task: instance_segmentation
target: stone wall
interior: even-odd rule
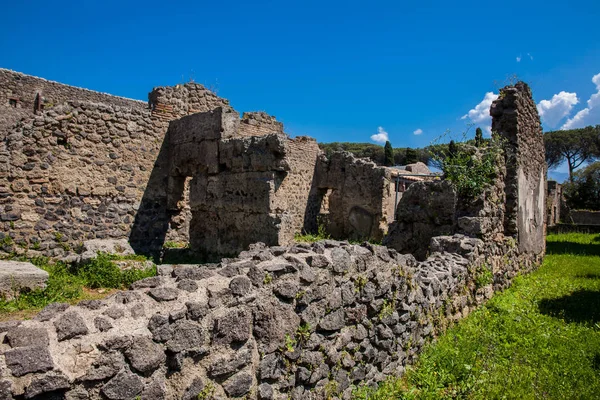
[[[545,198],[547,191],[546,182],[547,168],[545,160],[545,151],[539,115],[529,86],[521,81],[513,86],[508,86],[502,89],[500,97],[491,104],[490,113],[492,117],[492,130],[507,140],[506,153],[506,193],[505,234],[516,236],[522,250],[534,253],[542,253],[545,249],[546,207]]]
[[[303,137],[291,139],[281,132],[250,136],[241,128],[248,119],[248,114],[240,121],[237,113],[230,109],[218,108],[210,112],[192,115],[172,122],[167,135],[169,139],[169,192],[167,202],[171,211],[180,203],[184,179],[191,176],[190,187],[190,243],[193,250],[207,255],[216,254],[226,254],[235,255],[252,243],[261,241],[271,245],[292,243],[295,233],[302,231],[307,203],[319,149],[314,139]],[[272,118],[272,125],[277,125]]]
[[[387,232],[388,226],[394,219],[394,206],[395,186],[390,169],[378,166],[374,163],[366,159],[357,159],[349,152],[334,152],[329,159],[322,156],[317,166],[311,199],[311,210],[312,221],[308,220],[305,229],[315,231],[319,217],[330,235],[335,238],[347,238],[353,240],[381,240]],[[324,213],[320,212],[323,202],[328,205]]]
[[[529,271],[539,259],[522,254],[514,243],[488,243],[458,235],[434,238],[431,256],[423,263],[384,247],[331,241],[271,248],[258,244],[235,259],[224,260],[216,266],[160,266],[160,276],[136,282],[133,290],[117,293],[104,300],[82,301],[79,305],[57,304],[49,306],[30,321],[0,323],[0,384],[4,398],[129,399],[195,399],[200,394],[210,393],[216,398],[300,399],[351,398],[352,385],[375,385],[389,375],[402,373],[406,365],[414,360],[422,346],[447,324],[464,316],[498,289],[505,287],[516,273]],[[494,277],[484,286],[477,286],[478,277],[487,270]]]
[[[501,97],[491,105],[494,132],[503,140],[503,156],[496,159],[496,176],[492,185],[488,187],[476,198],[467,198],[458,194],[449,182],[425,182],[411,185],[404,194],[397,207],[397,220],[390,228],[389,234],[383,243],[403,253],[411,253],[423,260],[430,251],[430,239],[441,234],[463,234],[490,242],[509,240],[516,241],[522,252],[537,256],[545,252],[546,167],[540,121],[528,86],[521,82],[516,85],[503,88]],[[473,157],[480,157],[480,152],[485,150],[465,146],[465,151],[473,151]]]
[[[0,69],[0,215],[2,251],[19,253],[28,250],[30,257],[41,254],[58,257],[71,253],[78,248],[83,240],[95,238],[127,238],[133,233],[134,240],[142,236],[139,232],[156,225],[165,226],[163,237],[151,237],[160,249],[169,231],[174,240],[187,235],[187,220],[160,218],[152,209],[166,205],[167,176],[160,173],[162,163],[167,162],[163,143],[169,120],[197,110],[205,111],[227,105],[227,101],[215,96],[200,85],[188,84],[170,88],[156,88],[150,95],[153,110],[144,102],[122,98],[73,87],[22,74]],[[158,111],[163,104],[174,106],[172,116],[166,117]],[[153,191],[166,192],[157,196]],[[39,105],[35,99],[39,95]]]
[[[261,136],[267,134],[283,134],[283,124],[277,121],[275,117],[262,112],[245,112],[242,116],[239,131],[240,136]]]
[[[36,112],[50,109],[67,101],[77,100],[98,103],[104,103],[129,109],[135,109],[141,112],[147,108],[146,102],[111,95],[71,86],[5,69],[0,68],[0,138],[4,138],[10,128],[23,117],[31,116]]]
[[[555,225],[561,222],[561,209],[564,208],[564,200],[562,188],[562,185],[554,181],[548,181],[547,184],[548,188],[547,199],[547,226],[550,227]]]
[[[600,225],[600,211],[576,210],[571,210],[569,214],[573,224],[580,225]]]

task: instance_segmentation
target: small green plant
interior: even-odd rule
[[[263,280],[263,284],[267,285],[267,284],[271,283],[273,279],[272,275],[268,272],[266,272]]]
[[[286,334],[285,337],[285,347],[286,351],[290,352],[294,352],[297,342],[290,334]]]
[[[1,244],[5,246],[9,246],[13,244],[14,242],[11,236],[7,235],[5,235],[2,240],[1,243]]]
[[[490,267],[484,263],[477,268],[476,272],[475,283],[477,288],[483,287],[493,283],[493,274]]]
[[[310,242],[308,243],[316,242],[322,240],[331,239],[331,237],[327,231],[325,225],[322,220],[318,220],[317,234],[311,233],[307,233],[303,234],[299,233],[295,233],[294,240],[298,242]]]
[[[362,291],[363,287],[364,288],[368,281],[366,277],[362,275],[358,275],[355,280],[354,282],[355,286],[355,291],[358,292]]]
[[[484,190],[492,185],[497,175],[497,162],[499,157],[503,152],[504,141],[497,135],[493,134],[491,140],[487,140],[478,147],[473,146],[465,142],[459,143],[451,141],[449,146],[446,147],[438,144],[441,138],[436,139],[431,145],[432,153],[432,158],[440,167],[444,174],[444,178],[453,184],[456,188],[459,194],[468,199],[473,199],[478,197]],[[466,140],[466,131],[462,138]]]
[[[10,221],[9,225],[11,229],[15,229],[15,226],[14,221]]]
[[[184,249],[189,248],[189,243],[185,242],[170,241],[167,241],[163,244],[163,248],[168,249]]]
[[[310,324],[306,323],[302,323],[297,329],[296,333],[296,337],[298,341],[304,343],[308,341],[311,335],[311,329]]]
[[[379,319],[381,320],[392,315],[395,309],[396,304],[395,296],[396,298],[395,292],[392,299],[392,301],[388,301],[388,299],[384,299],[384,300],[378,315]]]
[[[197,396],[197,400],[207,400],[211,399],[214,393],[215,388],[212,382],[208,382],[203,389],[199,392]]]
[[[63,238],[63,234],[59,232],[55,232],[54,235],[56,241],[61,241]]]
[[[42,247],[41,246],[39,241],[35,241],[34,243],[33,241],[32,248],[34,250],[38,250]]]

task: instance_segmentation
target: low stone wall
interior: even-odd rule
[[[79,305],[51,304],[32,320],[0,323],[0,387],[4,398],[133,399],[194,399],[210,393],[216,398],[301,399],[350,398],[353,384],[375,385],[389,375],[402,373],[406,364],[412,362],[420,348],[450,321],[466,316],[472,308],[491,296],[494,289],[504,288],[516,273],[530,270],[540,258],[519,253],[518,247],[511,241],[484,243],[479,240],[458,235],[433,238],[431,246],[432,255],[420,264],[410,255],[402,255],[385,247],[330,241],[271,248],[256,244],[235,259],[225,259],[218,265],[192,266],[160,266],[160,275],[134,283],[134,290],[116,293],[105,300],[82,301]],[[493,280],[482,283],[481,276],[493,276]]]
[[[570,215],[573,224],[580,225],[600,225],[600,211],[575,210],[571,210],[569,215]]]

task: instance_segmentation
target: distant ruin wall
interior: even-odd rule
[[[208,393],[216,398],[285,399],[351,398],[352,385],[375,385],[393,374],[401,374],[425,344],[450,322],[464,317],[497,289],[504,288],[517,273],[529,271],[540,260],[521,253],[513,243],[488,243],[462,236],[437,237],[432,244],[432,254],[425,262],[417,263],[411,255],[402,255],[385,247],[330,241],[284,247],[267,247],[256,245],[236,259],[224,260],[217,266],[160,266],[161,275],[133,283],[135,290],[117,293],[104,300],[82,301],[79,305],[51,304],[32,320],[0,323],[0,386],[5,399],[19,398],[114,399],[195,399]],[[483,282],[479,277],[492,272],[493,279]]]
[[[349,152],[334,152],[329,159],[321,157],[317,165],[313,195],[313,214],[317,214],[324,201],[329,205],[325,215],[321,215],[323,221],[312,221],[312,230],[319,223],[323,223],[327,231],[334,238],[348,238],[352,240],[381,240],[387,232],[388,226],[393,220],[395,188],[391,173],[388,168],[378,166],[369,160],[356,158]]]
[[[569,214],[571,218],[573,224],[580,225],[600,225],[600,211],[575,210],[571,210]]]

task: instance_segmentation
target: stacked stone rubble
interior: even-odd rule
[[[389,375],[400,373],[415,357],[421,347],[449,322],[467,315],[472,308],[490,296],[494,289],[506,286],[514,275],[533,266],[532,260],[515,253],[516,247],[490,247],[479,240],[459,235],[437,238],[432,245],[433,253],[425,262],[417,263],[413,257],[379,246],[349,244],[345,242],[328,241],[284,247],[267,247],[258,243],[235,259],[225,259],[218,265],[160,266],[160,275],[133,283],[133,290],[117,293],[104,300],[83,301],[79,305],[51,304],[32,320],[2,323],[0,327],[0,384],[7,398],[47,398],[52,394],[68,399],[133,399],[195,399],[201,393],[212,393],[216,398],[305,399],[350,398],[353,385],[374,385]],[[482,285],[477,277],[493,268],[494,279]],[[498,258],[497,264],[485,263],[491,258]]]

